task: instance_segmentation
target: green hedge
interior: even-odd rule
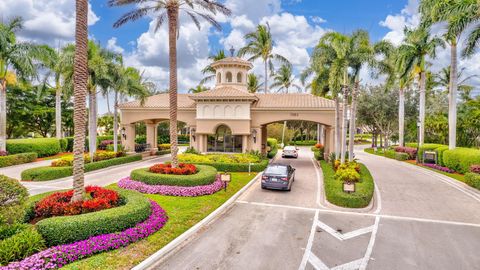
[[[276,146],[272,148],[272,150],[267,153],[267,157],[270,159],[274,158],[277,154],[278,153],[278,149]]]
[[[46,247],[44,239],[42,237],[32,225],[25,225],[13,235],[1,241],[0,242],[0,265],[5,265],[11,262],[21,260],[29,256],[42,250]]]
[[[64,152],[73,152],[73,148],[74,138],[72,137],[66,137],[67,142],[66,151]],[[87,136],[85,139],[85,151],[88,151],[89,149],[89,139]]]
[[[202,165],[197,165],[198,172],[196,174],[188,175],[180,175],[164,174],[152,173],[148,171],[148,168],[144,168],[133,170],[130,175],[131,179],[145,183],[151,185],[159,185],[182,186],[192,186],[207,185],[212,183],[216,180],[217,171],[214,167]]]
[[[312,146],[316,144],[318,142],[315,140],[308,140],[306,141],[292,141],[288,143],[289,145],[304,146]]]
[[[360,164],[360,171],[361,181],[356,184],[356,191],[353,193],[347,193],[343,192],[343,182],[335,179],[334,176],[335,172],[330,164],[325,161],[320,161],[320,163],[324,177],[324,185],[326,197],[329,202],[338,206],[352,208],[362,208],[368,206],[373,196],[374,190],[374,184],[373,179],[368,169],[362,164]]]
[[[403,161],[408,160],[409,156],[407,153],[397,152],[395,152],[394,157],[396,160]]]
[[[426,143],[419,147],[419,149],[418,153],[420,160],[420,162],[423,162],[423,153],[426,151],[437,151],[435,150],[441,147],[445,147],[447,145],[440,144]],[[408,147],[417,148],[417,143],[407,143],[406,146]],[[448,149],[448,146],[447,147]],[[438,158],[438,155],[437,156]]]
[[[55,138],[38,138],[36,139],[15,139],[7,140],[7,152],[11,154],[17,154],[22,153],[33,152],[37,153],[38,157],[43,157],[55,155],[62,151],[60,141]]]
[[[148,218],[151,212],[151,208],[149,200],[138,192],[118,189],[117,190],[126,202],[124,205],[113,208],[85,214],[70,216],[61,216],[48,218],[40,221],[36,224],[38,231],[44,238],[48,246],[52,246],[69,243],[86,239],[92,236],[103,234],[112,233],[124,230],[133,227],[138,223]]]
[[[167,150],[160,150],[156,152],[156,155],[160,156],[170,154],[171,152],[171,150],[169,149]]]
[[[25,214],[25,203],[29,195],[27,189],[22,185],[15,179],[2,175],[0,175],[0,225],[8,224],[8,225],[23,221],[23,218]]]
[[[57,167],[46,166],[42,167],[38,167],[25,170],[21,173],[21,180],[42,181],[52,180],[71,176],[73,173],[73,167],[70,166],[66,167]],[[143,156],[139,155],[129,155],[131,156],[122,157],[90,163],[85,164],[85,172],[88,172],[109,167],[141,160]]]
[[[443,161],[443,153],[450,148],[447,146],[441,146],[437,148],[436,147],[435,151],[437,154],[437,164],[441,166],[445,166],[444,162]]]
[[[443,162],[445,166],[460,173],[464,174],[468,172],[471,165],[476,164],[480,164],[480,150],[471,148],[457,148],[453,150],[445,150],[443,153]]]
[[[475,188],[480,190],[480,174],[472,173],[466,173],[465,176],[465,183],[466,183],[471,186]]]
[[[10,166],[33,162],[36,160],[38,156],[37,153],[33,152],[28,152],[30,153],[22,153],[4,156],[0,156],[0,168]]]
[[[249,170],[249,164],[247,163],[193,163],[196,165],[206,165],[211,166],[215,168],[220,172],[248,172]],[[269,160],[264,158],[261,162],[257,163],[252,163],[251,167],[251,171],[254,172],[260,172],[264,170],[268,166]]]

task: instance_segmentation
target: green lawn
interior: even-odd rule
[[[63,267],[69,269],[130,269],[145,259],[177,237],[204,218],[220,206],[250,181],[255,175],[253,172],[250,176],[248,173],[232,173],[232,180],[226,192],[222,190],[212,195],[196,197],[180,197],[153,195],[145,195],[160,204],[166,211],[169,217],[167,224],[161,230],[147,238],[123,248],[109,252],[99,254]]]

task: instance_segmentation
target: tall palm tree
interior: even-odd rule
[[[88,72],[88,0],[76,0],[76,15],[75,38],[74,74],[73,84],[74,86],[74,143],[73,150],[74,154],[73,171],[73,187],[74,193],[72,197],[72,201],[80,201],[83,199],[84,189],[84,159],[85,137],[85,116],[86,112],[85,107],[87,90]]]
[[[6,151],[6,128],[7,124],[6,107],[7,102],[6,98],[7,84],[7,77],[14,73],[20,78],[26,78],[34,76],[37,74],[36,60],[46,53],[45,47],[38,46],[25,42],[18,42],[16,38],[16,32],[22,28],[22,20],[20,17],[16,17],[5,23],[0,23],[0,151]]]
[[[257,75],[253,73],[249,73],[247,76],[247,88],[250,93],[257,93],[263,85],[263,82],[259,82],[259,78],[262,76],[257,76]]]
[[[190,93],[199,93],[209,90],[209,89],[201,84],[200,84],[193,88],[191,88],[187,91]]]
[[[172,167],[177,167],[178,163],[177,154],[178,150],[177,133],[177,40],[179,32],[179,13],[182,11],[189,16],[200,30],[200,24],[199,17],[205,20],[220,31],[221,27],[212,15],[219,13],[229,16],[232,12],[222,4],[215,0],[153,0],[149,1],[141,0],[109,0],[109,6],[123,6],[133,4],[139,7],[123,15],[120,19],[115,22],[114,27],[119,27],[130,21],[135,21],[147,15],[152,15],[156,17],[156,31],[160,28],[167,18],[168,22],[169,42],[169,52],[170,84],[169,88],[170,110],[170,136],[172,163]]]
[[[431,36],[427,29],[420,27],[417,28],[412,30],[412,29],[405,28],[405,36],[403,44],[399,48],[399,57],[397,63],[397,67],[403,71],[400,77],[406,77],[413,72],[417,73],[420,78],[420,96],[419,101],[420,105],[419,112],[419,120],[420,124],[419,131],[419,144],[423,146],[424,140],[425,118],[425,95],[427,63],[426,60],[427,55],[432,58],[436,58],[436,51],[437,47],[445,47],[443,40],[439,38]]]
[[[444,35],[444,39],[450,46],[451,55],[450,64],[449,109],[449,149],[454,149],[456,145],[457,100],[458,80],[457,74],[458,66],[457,48],[459,39],[461,36],[471,24],[480,20],[480,13],[479,11],[480,1],[474,0],[423,0],[420,4],[419,9],[422,15],[422,26],[429,27],[433,24],[440,22],[447,22],[447,30]],[[465,49],[464,55],[472,54],[476,43],[480,40],[480,26],[475,29],[470,36]]]
[[[201,80],[200,83],[201,84],[207,83],[208,82],[214,79],[216,75],[215,70],[216,69],[212,68],[211,64],[222,59],[226,58],[225,51],[223,50],[219,50],[216,54],[212,55],[211,54],[208,58],[212,63],[210,64],[202,70],[202,74],[207,76]]]
[[[241,56],[250,55],[249,61],[261,58],[264,63],[264,77],[265,75],[264,90],[266,94],[268,91],[268,70],[270,69],[272,73],[274,69],[272,60],[278,61],[284,64],[289,64],[289,61],[284,57],[278,54],[273,53],[273,45],[274,43],[268,23],[265,25],[258,25],[256,31],[249,33],[245,35],[245,39],[247,39],[248,43],[247,45],[239,50],[238,55]]]
[[[294,76],[292,70],[292,66],[290,65],[285,64],[280,67],[280,68],[274,75],[274,79],[273,77],[274,83],[270,87],[274,88],[278,87],[279,92],[283,90],[287,93],[289,92],[289,87],[293,87],[298,90],[301,90],[301,86],[300,86],[294,82]]]

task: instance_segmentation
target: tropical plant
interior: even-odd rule
[[[464,101],[468,100],[471,92],[475,88],[471,85],[467,84],[468,81],[474,78],[478,78],[478,75],[474,75],[464,76],[464,72],[467,70],[465,66],[458,71],[457,76],[457,88],[459,91],[461,96]],[[434,77],[438,86],[447,91],[450,87],[451,71],[451,67],[445,67],[438,73],[434,75]]]
[[[278,71],[274,74],[274,79],[273,77],[274,83],[270,87],[275,88],[279,87],[278,92],[285,91],[285,93],[289,93],[289,88],[292,87],[299,91],[301,90],[301,86],[300,86],[294,82],[295,77],[294,77],[292,69],[292,66],[287,64],[283,64]]]
[[[426,78],[427,66],[426,57],[435,58],[436,56],[436,51],[437,47],[445,47],[444,41],[437,37],[432,37],[427,29],[419,27],[415,29],[404,28],[405,36],[403,44],[399,48],[397,65],[398,69],[402,71],[400,75],[401,78],[407,78],[412,72],[419,75],[420,79],[420,93],[419,104],[420,102],[419,117],[420,126],[419,129],[419,144],[423,145],[424,141],[425,127],[425,100]]]
[[[190,88],[188,92],[194,94],[203,92],[208,90],[210,89],[206,87],[201,84],[200,84],[193,88]]]
[[[200,30],[200,24],[199,17],[204,19],[219,31],[222,28],[212,15],[219,13],[229,16],[232,12],[222,4],[214,0],[153,0],[147,2],[143,0],[108,0],[109,6],[122,6],[134,4],[139,7],[127,13],[122,16],[114,23],[114,27],[119,27],[130,21],[135,21],[147,15],[154,15],[156,18],[156,24],[155,31],[158,31],[164,22],[168,19],[169,51],[170,84],[169,88],[170,110],[170,136],[172,164],[174,168],[178,166],[177,151],[178,153],[177,130],[177,40],[179,33],[179,13],[181,11],[191,18],[195,24]]]
[[[247,88],[250,93],[257,93],[263,85],[264,84],[263,82],[259,82],[259,78],[262,76],[257,76],[257,75],[253,73],[249,73],[247,76]]]
[[[274,69],[272,60],[275,60],[281,63],[285,64],[289,64],[289,61],[284,57],[278,54],[273,53],[273,47],[274,43],[268,23],[265,25],[258,25],[256,31],[249,33],[245,35],[245,39],[247,39],[248,43],[247,45],[239,50],[238,55],[241,56],[250,55],[249,61],[252,61],[256,59],[262,59],[264,63],[264,77],[265,75],[264,90],[266,94],[268,91],[268,69],[272,73]]]
[[[225,51],[223,50],[219,50],[216,55],[211,55],[207,58],[213,63],[211,63],[201,71],[203,75],[207,75],[200,81],[200,85],[202,85],[214,79],[216,75],[215,70],[211,65],[212,64],[215,62],[220,60],[226,58]]]

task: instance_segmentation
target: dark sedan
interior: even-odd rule
[[[290,191],[294,178],[295,174],[295,170],[292,166],[283,164],[279,164],[273,163],[268,166],[262,175],[261,184],[262,189],[270,189],[285,190]]]

